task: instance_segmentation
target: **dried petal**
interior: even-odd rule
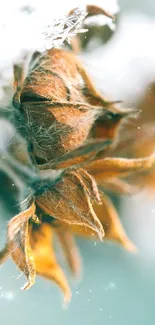
[[[23,289],[27,289],[29,288],[34,284],[35,280],[35,268],[32,251],[31,249],[28,231],[29,219],[34,217],[35,219],[35,206],[33,202],[32,205],[26,210],[17,215],[9,222],[8,227],[7,238],[7,242],[3,250],[1,251],[0,256],[0,263],[2,263],[10,256],[11,256],[15,263],[19,268],[24,273],[28,280],[28,282],[23,288]]]
[[[102,201],[102,205],[98,205],[94,204],[94,209],[97,215],[105,230],[105,236],[104,238],[109,240],[113,240],[121,244],[123,247],[132,252],[133,252],[137,251],[134,245],[127,236],[124,230],[118,217],[118,214],[109,198],[104,194],[103,193],[101,197]],[[76,226],[78,225],[72,225],[71,228],[74,233],[81,236],[88,237],[92,237],[96,236],[95,232],[86,227]]]
[[[57,283],[58,285],[62,290],[64,294],[64,300],[66,303],[70,301],[71,297],[71,294],[69,286],[65,276],[61,268],[57,263],[53,248],[52,246],[53,234],[52,226],[51,225],[46,223],[42,223],[42,224],[31,230],[31,243],[36,269],[37,274],[42,276]]]
[[[0,266],[2,264],[9,258],[10,254],[9,247],[7,243],[2,250],[0,252]]]
[[[81,270],[81,261],[79,253],[73,236],[71,232],[68,227],[65,226],[65,224],[62,226],[59,225],[59,222],[57,227],[55,227],[55,231],[58,237],[67,261],[70,268],[74,275],[79,275],[79,274]]]
[[[116,158],[106,158],[98,160],[92,162],[87,164],[87,171],[91,174],[93,174],[98,181],[98,182],[102,183],[103,182],[105,178],[112,178],[118,176],[123,177],[127,176],[132,173],[137,172],[139,172],[147,170],[151,168],[155,160],[155,156],[153,153],[153,155],[143,158],[134,159]]]
[[[77,167],[84,164],[85,163],[91,159],[98,151],[102,150],[106,150],[109,145],[111,144],[111,140],[107,139],[109,140],[98,140],[92,141],[81,146],[76,149],[69,152],[65,154],[61,157],[54,159],[54,160],[44,164],[38,166],[40,170],[45,170],[49,168],[54,168],[58,169],[65,168],[71,166],[78,165]]]
[[[124,114],[120,115],[118,113],[115,117],[115,115],[112,117],[106,120],[104,118],[100,118],[97,120],[93,129],[93,134],[94,138],[107,138],[114,139],[115,136],[121,121],[122,121],[122,118],[124,118]]]
[[[28,280],[28,281],[24,286],[22,289],[25,290],[29,289],[35,282],[36,272],[35,265],[33,257],[33,253],[31,248],[29,234],[29,223],[27,219],[22,225],[20,229],[14,239],[10,242],[9,247],[11,256],[15,263],[19,268],[24,273]]]
[[[65,176],[62,181],[56,184],[56,186],[47,192],[43,195],[37,198],[36,202],[39,207],[47,214],[52,216],[60,220],[69,224],[77,224],[89,227],[95,231],[96,231],[100,238],[104,237],[104,232],[103,228],[94,211],[91,200],[89,196],[87,188],[81,177],[78,173],[74,173],[72,172]]]
[[[117,178],[113,178],[111,179],[106,179],[103,184],[103,188],[107,191],[113,193],[121,195],[126,194],[134,194],[138,191],[138,187],[135,186],[130,184],[123,180]]]

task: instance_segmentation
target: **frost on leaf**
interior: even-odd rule
[[[45,47],[46,49],[50,49],[54,47],[58,47],[61,46],[66,40],[69,44],[71,38],[79,33],[83,33],[87,31],[87,29],[83,29],[82,26],[87,13],[85,8],[77,8],[72,15],[68,16],[62,16],[64,17],[58,19],[54,19],[53,21],[50,25],[46,26],[43,32],[44,37],[45,41]]]

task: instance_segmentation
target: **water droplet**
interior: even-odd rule
[[[15,298],[15,294],[11,291],[7,291],[9,292],[5,292],[3,295],[4,299],[8,300],[6,301],[11,301]]]
[[[109,289],[115,289],[116,288],[116,284],[112,282],[110,282],[109,285]]]

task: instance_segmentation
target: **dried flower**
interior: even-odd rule
[[[35,52],[31,60],[27,77],[25,79],[23,66],[14,65],[14,81],[15,93],[13,99],[17,120],[17,127],[27,142],[27,151],[24,156],[17,148],[12,149],[13,157],[8,154],[0,159],[0,166],[1,170],[8,172],[22,191],[25,199],[21,207],[21,212],[11,219],[8,225],[6,245],[0,253],[0,263],[4,262],[10,256],[25,275],[28,281],[24,289],[30,288],[34,284],[36,273],[56,282],[64,292],[65,301],[69,301],[71,294],[67,281],[61,268],[57,262],[52,245],[53,235],[56,234],[60,241],[71,269],[75,274],[79,269],[79,259],[77,249],[73,237],[75,233],[81,236],[104,238],[117,241],[130,251],[135,252],[135,246],[128,238],[120,222],[116,211],[105,191],[110,191],[118,193],[132,193],[136,189],[121,179],[133,173],[147,171],[153,166],[155,155],[137,159],[127,159],[114,156],[114,146],[116,137],[122,122],[135,112],[133,109],[122,109],[114,103],[106,100],[96,89],[81,63],[74,54],[62,49],[51,49],[43,54]]]

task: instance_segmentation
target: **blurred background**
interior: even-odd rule
[[[128,235],[138,247],[138,255],[131,255],[116,244],[77,239],[83,262],[83,272],[80,280],[75,280],[68,274],[73,293],[73,297],[70,305],[66,310],[62,309],[62,299],[59,289],[54,285],[37,277],[36,285],[29,291],[24,293],[19,290],[25,280],[23,276],[18,279],[19,272],[11,261],[0,267],[0,324],[8,325],[35,324],[40,325],[44,323],[48,325],[103,325],[152,325],[155,321],[154,303],[155,299],[155,206],[154,193],[149,194],[143,191],[134,197],[121,198],[120,211],[120,217]],[[115,31],[105,44],[95,44],[87,49],[84,54],[79,54],[100,90],[109,98],[113,100],[122,99],[128,107],[136,105],[146,96],[155,80],[155,2],[150,0],[146,1],[138,0],[121,0],[117,2],[113,0],[96,0],[95,3],[113,13],[117,13],[118,18]],[[0,55],[0,88],[1,107],[11,100],[10,93],[5,95],[6,88],[12,84],[12,63],[19,59],[24,50],[32,50],[44,46],[41,32],[45,25],[50,24],[52,19],[61,17],[71,9],[78,5],[93,3],[93,1],[67,1],[58,0],[54,3],[46,0],[40,4],[36,1],[29,1],[16,0],[11,3],[7,0],[1,5],[0,18],[1,50]],[[0,205],[0,227],[1,231],[0,242],[2,248],[5,236],[7,221],[11,215],[10,211],[6,209],[6,202],[2,201]],[[8,137],[12,134],[9,128]],[[62,255],[60,263],[64,263]],[[0,132],[2,140],[3,132]]]

